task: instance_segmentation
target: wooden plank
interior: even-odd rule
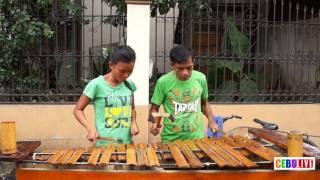
[[[228,166],[235,167],[239,167],[243,166],[240,162],[231,155],[229,154],[221,148],[215,144],[213,140],[209,140],[208,138],[204,138],[203,137],[202,142],[205,143],[221,157],[230,165]]]
[[[112,144],[108,144],[106,148],[103,149],[101,157],[99,161],[99,164],[104,165],[105,165],[109,164],[112,153],[115,151],[114,145]]]
[[[56,161],[54,160],[58,157],[55,157],[59,154],[57,153],[61,150],[56,150],[52,151],[51,152],[49,151],[47,152],[46,150],[45,153],[52,153],[52,156],[51,154],[47,160],[48,163],[51,164],[52,164],[53,161]]]
[[[127,165],[132,165],[137,166],[137,162],[136,149],[134,144],[128,144],[127,147],[126,151]]]
[[[249,141],[243,141],[241,137],[239,136],[235,136],[234,138],[236,141],[238,143],[246,149],[259,156],[263,158],[264,159],[268,160],[272,162],[274,161],[274,156],[271,156],[273,155],[267,153],[263,150],[257,148],[250,145],[251,144],[247,142]]]
[[[162,159],[163,159],[161,155],[160,150],[157,144],[156,143],[152,143],[154,144],[151,144],[155,151],[157,156],[158,161]]]
[[[137,165],[140,166],[149,166],[147,155],[146,151],[146,147],[145,144],[139,143],[141,144],[136,144],[137,160]]]
[[[86,153],[92,153],[92,152],[96,147],[95,146],[91,146],[87,148]]]
[[[113,154],[112,153],[110,160],[110,162],[116,162],[117,160],[117,155]],[[114,150],[114,152],[115,152],[115,151]]]
[[[219,140],[215,141],[215,142],[218,146],[222,148],[230,154],[237,159],[243,164],[247,167],[252,168],[252,167],[256,167],[257,165],[257,164],[251,161],[251,160],[247,158],[241,153],[235,150],[229,145]]]
[[[168,148],[163,144],[160,142],[158,142],[157,145],[160,151],[160,157],[161,155],[162,159],[167,160],[173,159],[173,158],[170,153]]]
[[[240,145],[235,142],[235,140],[228,136],[222,136],[218,139],[221,141],[233,147],[240,147]]]
[[[79,148],[77,149],[76,149],[70,158],[67,162],[67,164],[75,164],[84,152],[85,150],[83,148]]]
[[[256,141],[248,139],[249,138],[245,138],[240,136],[240,139],[241,137],[243,141],[247,141],[250,145],[258,149],[264,150],[265,152],[270,154],[275,157],[281,157],[282,155],[278,152],[272,149],[265,147],[261,144]]]
[[[25,160],[29,155],[33,153],[36,148],[40,146],[41,142],[39,141],[18,141],[17,144],[17,152],[21,152],[20,153],[10,154],[11,155],[3,154],[1,152],[0,150],[0,161],[18,161]]]
[[[68,160],[70,159],[72,155],[75,151],[75,149],[67,149],[67,150],[63,155],[57,162],[59,164],[67,164]]]
[[[60,150],[56,151],[48,160],[48,163],[53,164],[57,164],[57,162],[63,155],[66,151],[67,150]]]
[[[99,148],[94,148],[92,151],[90,156],[88,160],[88,164],[91,165],[96,165],[100,156],[102,150]]]
[[[160,167],[160,164],[155,150],[153,146],[152,145],[148,145],[147,148],[147,155],[149,163],[149,166],[152,167]]]
[[[192,169],[193,168],[203,168],[203,163],[201,163],[201,162],[192,151],[189,147],[188,145],[183,142],[179,140],[177,141],[175,141],[175,143],[177,146],[182,152],[188,161]]]
[[[51,154],[39,155],[35,156],[34,159],[34,160],[38,161],[42,161],[47,162],[50,157],[56,152],[58,152],[53,150],[48,149],[44,149],[40,152],[43,153],[49,153]]]
[[[193,141],[189,140],[184,140],[183,142],[188,145],[188,146],[192,151],[196,151],[200,150],[194,143]],[[201,159],[205,157],[205,155],[203,153],[199,152],[195,152],[196,156]]]
[[[126,157],[125,152],[126,154],[126,149],[125,144],[117,144],[117,153],[121,153],[117,155],[117,158],[119,162],[126,162]]]
[[[157,152],[158,148],[158,147],[156,143],[154,143],[150,145],[155,149],[153,150],[156,150]]]
[[[200,140],[196,140],[194,141],[197,146],[213,161],[216,162],[219,167],[224,167],[228,165],[228,163],[214,151],[206,144],[200,141]]]
[[[177,146],[172,143],[167,143],[168,146],[170,151],[173,158],[176,162],[178,168],[189,168],[190,166],[187,161],[184,157],[180,150],[179,150]]]
[[[237,148],[237,152],[238,151],[242,154],[247,157],[251,154],[252,154],[251,152],[245,149],[244,150],[242,146],[235,142],[235,140],[227,136],[223,136],[219,138],[223,142],[231,146],[232,147]]]
[[[281,148],[286,149],[287,149],[287,143],[288,139],[287,136],[273,132],[269,130],[263,129],[253,128],[249,128],[248,131],[258,137],[267,140]],[[316,160],[320,161],[320,149],[316,147],[310,145],[306,143],[303,143],[303,152],[304,156],[312,157],[316,157]]]

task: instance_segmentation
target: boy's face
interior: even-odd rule
[[[176,75],[176,77],[180,80],[184,81],[189,79],[192,73],[193,68],[194,64],[192,60],[192,57],[189,57],[187,61],[183,63],[176,63],[172,64],[173,70],[175,71]]]
[[[119,62],[115,64],[110,64],[110,67],[112,75],[118,83],[122,83],[123,82],[130,76],[133,71],[134,67],[134,62],[130,63]]]

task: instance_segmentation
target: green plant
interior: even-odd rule
[[[77,16],[81,11],[82,7],[75,5],[68,0],[64,0],[58,1],[62,8],[53,8],[53,0],[31,0],[27,1],[13,0],[0,0],[0,88],[1,88],[8,92],[25,93],[26,89],[39,86],[41,82],[40,78],[41,78],[40,72],[42,67],[40,63],[34,61],[34,55],[41,53],[38,47],[42,40],[52,38],[54,35],[53,27],[57,21],[63,21],[63,16],[58,16],[64,14],[67,9],[70,16]]]
[[[218,80],[217,82],[214,80],[209,81],[209,84],[216,85],[217,87],[217,93],[222,93],[239,94],[234,96],[218,96],[214,98],[218,101],[223,100],[232,101],[236,99],[239,101],[250,101],[257,100],[257,97],[247,96],[247,94],[252,94],[258,89],[257,84],[257,79],[256,75],[245,70],[245,60],[248,56],[248,53],[250,49],[250,42],[248,37],[238,29],[233,19],[227,16],[226,21],[227,32],[228,41],[230,45],[231,53],[235,60],[224,60],[220,59],[208,60],[212,62],[209,66],[209,76],[214,77]],[[227,72],[231,76],[223,81]]]
[[[31,79],[33,72],[28,72],[30,78],[26,77],[26,72],[21,72],[21,66],[26,70],[28,58],[28,55],[25,50],[33,46],[29,46],[36,43],[38,37],[47,37],[49,38],[53,36],[53,32],[50,28],[48,24],[43,22],[36,18],[32,13],[32,7],[26,5],[27,2],[15,1],[4,0],[0,2],[0,10],[1,14],[0,19],[0,47],[0,82],[2,86],[8,85],[10,81],[14,83],[16,82],[27,83],[30,81],[26,79]],[[39,7],[45,10],[48,6],[48,1],[37,1],[34,5]],[[19,75],[22,73],[21,77]]]
[[[151,9],[151,17],[153,17],[157,16],[157,11],[161,15],[168,13],[171,9],[176,7],[177,5],[180,10],[191,12],[193,16],[200,17],[204,12],[205,14],[206,15],[210,14],[211,11],[208,0],[151,0],[150,11]],[[106,4],[107,6],[114,7],[116,8],[115,15],[111,15],[104,19],[104,23],[108,23],[114,25],[114,26],[118,26],[119,24],[126,25],[125,21],[122,20],[122,17],[125,17],[127,13],[127,6],[125,0],[103,0]]]

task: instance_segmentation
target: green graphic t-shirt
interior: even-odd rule
[[[178,80],[174,72],[173,71],[161,77],[157,82],[151,101],[154,104],[159,105],[163,104],[165,112],[172,114],[175,120],[172,123],[168,118],[164,118],[164,125],[163,129],[161,133],[161,140],[164,142],[178,140],[192,139],[203,138],[203,125],[201,107],[201,99],[208,99],[208,92],[206,79],[205,75],[200,72],[196,71],[192,71],[192,75],[188,80],[184,81]]]
[[[128,80],[128,85],[122,83],[115,87],[113,87],[105,80],[103,76],[99,76],[88,83],[84,90],[83,94],[89,97],[93,102],[94,108],[95,110],[96,128],[100,136],[105,137],[109,137],[117,139],[122,139],[123,143],[127,144],[131,142],[131,101],[132,93],[136,90],[136,86],[132,81]],[[106,142],[98,141],[96,145],[97,146],[106,144]]]

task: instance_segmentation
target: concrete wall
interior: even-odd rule
[[[0,105],[0,121],[5,121],[12,120],[16,121],[17,129],[17,140],[41,139],[43,145],[41,149],[64,147],[87,147],[91,145],[86,139],[86,131],[75,119],[72,114],[73,106],[75,105]],[[239,126],[256,126],[251,120],[255,117],[271,121],[278,124],[282,130],[297,129],[305,131],[311,134],[316,134],[320,135],[320,127],[318,123],[320,123],[320,104],[286,105],[256,105],[214,105],[212,106],[216,114],[223,115],[237,114],[243,116],[243,120],[233,120],[226,123],[225,128],[227,130]],[[137,109],[137,117],[140,128],[140,134],[133,139],[136,143],[141,142],[145,143],[158,141],[160,137],[154,137],[148,133],[148,127],[147,118],[148,106],[139,106]],[[94,119],[93,108],[90,104],[85,111],[89,119]],[[319,140],[316,141],[320,144]]]

